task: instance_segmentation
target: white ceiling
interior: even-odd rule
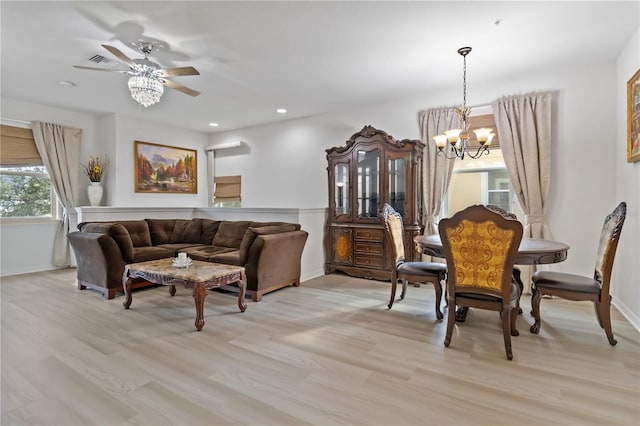
[[[157,1],[132,2],[54,1],[35,2],[2,0],[0,4],[1,24],[1,95],[70,109],[102,113],[118,113],[205,132],[220,131],[334,111],[392,99],[447,86],[461,87],[462,59],[456,52],[460,46],[473,46],[473,51],[467,58],[469,86],[536,69],[614,61],[640,25],[640,1],[498,2],[472,1],[388,2],[277,2]],[[195,98],[167,88],[160,102],[146,109],[132,100],[128,92],[126,75],[75,69],[72,65],[98,66],[87,59],[96,54],[115,59],[101,44],[115,46],[132,59],[142,56],[127,43],[140,39],[163,41],[168,47],[149,56],[164,68],[193,65],[202,75],[171,78],[175,82],[203,93]],[[62,79],[78,84],[71,88],[57,84]],[[276,114],[276,108],[287,108],[287,115]],[[221,124],[217,129],[207,126],[211,121]]]

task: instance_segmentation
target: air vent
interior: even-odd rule
[[[90,60],[89,61],[110,67],[116,67],[120,65],[121,64],[119,61],[111,60],[98,54],[97,54],[88,59]]]

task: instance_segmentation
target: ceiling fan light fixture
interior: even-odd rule
[[[164,86],[158,79],[151,76],[143,75],[135,76],[135,75],[129,78],[128,85],[132,98],[145,107],[145,108],[159,101],[164,91]]]

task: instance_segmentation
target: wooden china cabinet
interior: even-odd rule
[[[329,208],[325,232],[325,274],[341,271],[353,276],[382,280],[391,280],[392,249],[385,233],[382,209],[386,202],[403,216],[405,253],[407,261],[419,260],[420,255],[415,249],[413,238],[422,231],[422,156],[424,144],[417,140],[397,140],[383,131],[366,125],[362,130],[347,139],[345,146],[335,147],[327,150],[328,172]]]

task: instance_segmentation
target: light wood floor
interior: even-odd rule
[[[305,424],[328,425],[640,425],[640,335],[616,310],[613,327],[619,345],[611,347],[596,321],[591,304],[543,299],[541,335],[532,335],[527,329],[532,320],[527,312],[518,319],[521,336],[513,338],[514,361],[506,361],[498,313],[471,311],[466,323],[456,327],[450,348],[443,347],[446,323],[434,319],[432,286],[409,287],[406,299],[387,309],[389,284],[332,274],[266,295],[260,303],[249,302],[246,312],[240,314],[234,294],[213,292],[205,300],[205,328],[196,333],[193,297],[182,287],[172,299],[166,286],[135,292],[130,311],[121,307],[123,296],[107,302],[98,293],[74,289],[75,269],[2,278],[1,286],[1,425],[294,425]],[[530,296],[523,297],[523,307],[528,313]]]

